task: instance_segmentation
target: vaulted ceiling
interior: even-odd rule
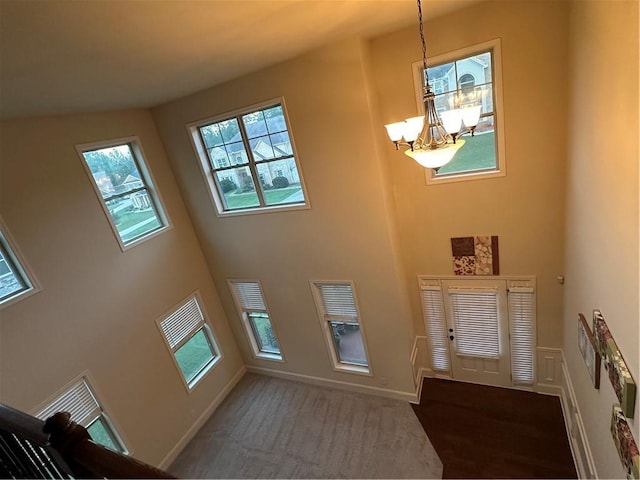
[[[292,57],[326,42],[355,34],[374,35],[417,22],[415,0],[0,0],[0,118],[5,119],[32,116],[152,106],[174,99]],[[426,18],[432,18],[466,6],[480,0],[434,0],[422,3]]]

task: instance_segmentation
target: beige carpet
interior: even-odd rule
[[[247,373],[171,466],[169,472],[181,478],[442,478],[442,464],[409,404],[404,402],[368,395],[327,388]]]

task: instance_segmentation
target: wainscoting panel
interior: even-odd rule
[[[537,356],[536,363],[537,370],[536,381],[534,388],[535,392],[550,394],[560,396],[562,384],[562,350],[557,348],[537,347],[536,352]]]
[[[561,368],[562,372],[562,394],[561,399],[567,432],[575,463],[579,478],[588,479],[593,479],[597,478],[595,464],[591,452],[579,409],[577,405],[575,394],[570,376],[563,357],[562,360]]]

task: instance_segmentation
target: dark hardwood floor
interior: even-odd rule
[[[560,402],[558,397],[508,389],[470,384],[446,380],[424,378],[420,405],[411,405],[444,465],[443,478],[577,478],[564,424]]]

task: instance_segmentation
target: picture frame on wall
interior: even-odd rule
[[[600,385],[601,359],[596,343],[596,341],[586,319],[582,313],[579,313],[578,318],[578,347],[586,366],[586,367],[594,388],[599,389]]]
[[[628,424],[626,417],[619,404],[614,404],[612,411],[611,424],[611,433],[621,461],[626,473],[627,479],[640,479],[640,455],[637,444],[634,438],[631,430]]]
[[[621,410],[627,417],[632,418],[634,414],[637,386],[621,353],[606,323],[603,314],[598,310],[593,310],[593,333],[596,345],[601,358],[619,402]]]

